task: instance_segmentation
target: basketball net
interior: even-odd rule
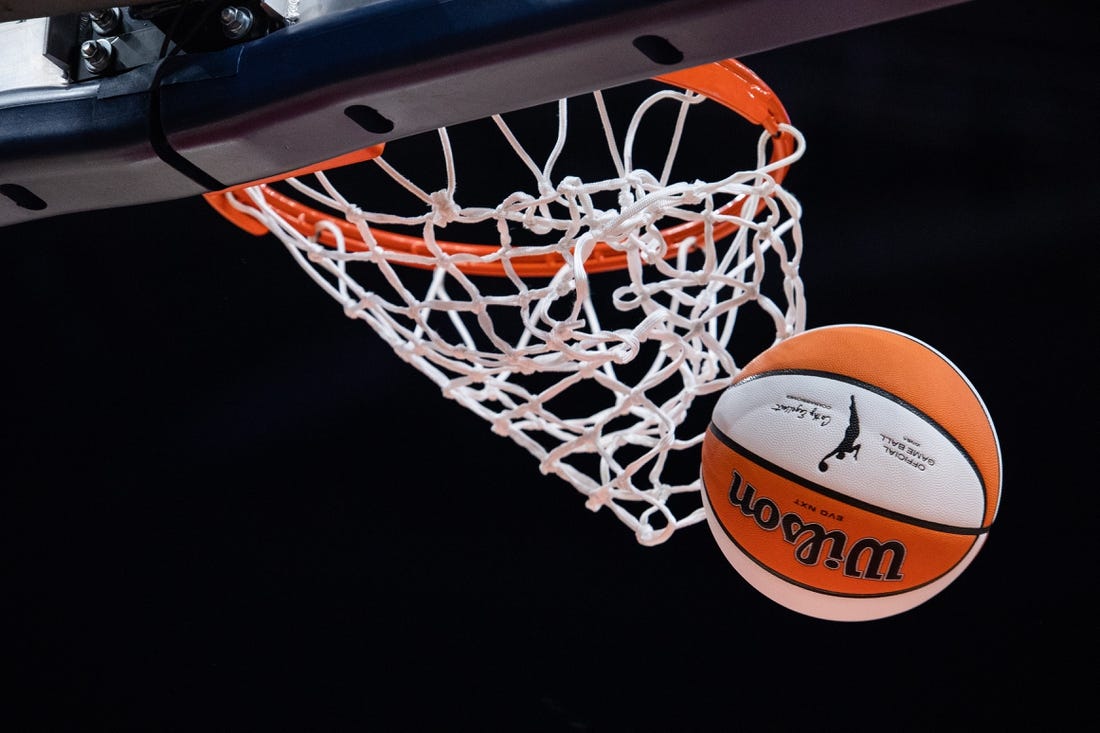
[[[501,115],[491,117],[497,131],[529,176],[526,185],[491,203],[468,201],[448,129],[437,130],[442,179],[423,187],[389,163],[380,145],[327,164],[364,161],[397,185],[412,204],[410,213],[372,211],[370,201],[352,200],[331,170],[296,171],[280,183],[257,182],[207,196],[218,210],[247,231],[274,234],[316,284],[341,305],[347,317],[364,321],[404,360],[433,380],[445,394],[533,454],[542,473],[558,475],[584,495],[589,510],[609,509],[645,545],[661,544],[678,529],[704,520],[698,457],[710,408],[694,428],[687,419],[696,401],[726,389],[741,368],[732,351],[748,309],[768,331],[761,349],[804,330],[804,299],[799,267],[802,245],[799,202],[780,185],[790,165],[803,155],[804,141],[773,94],[750,70],[731,60],[657,77],[665,86],[638,105],[620,143],[602,92],[593,92],[603,150],[587,149],[586,158],[605,158],[609,172],[590,181],[555,170],[570,132],[568,99],[557,102],[556,138],[548,153],[536,159]],[[674,180],[671,173],[685,134],[688,111],[715,101],[759,125],[754,165],[711,180]],[[653,109],[671,104],[675,111],[662,168],[654,172],[636,165],[635,143]],[[450,233],[477,226],[492,233],[492,244],[457,241]],[[516,482],[502,477],[495,491]]]

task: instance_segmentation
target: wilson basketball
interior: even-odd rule
[[[985,405],[970,381],[947,358],[923,342],[900,332],[866,325],[840,325],[809,330],[777,344],[747,364],[716,405],[702,448],[703,496],[708,523],[728,561],[756,589],[783,606],[809,616],[838,621],[870,620],[905,612],[935,596],[961,575],[985,543],[1000,500],[1001,464],[999,441]]]

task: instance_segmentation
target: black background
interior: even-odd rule
[[[1082,3],[980,1],[743,58],[778,93],[810,145],[788,182],[804,207],[809,325],[864,321],[908,332],[946,353],[978,386],[998,427],[1005,464],[1001,512],[986,547],[955,585],[911,612],[871,623],[837,624],[796,615],[759,595],[731,570],[703,525],[683,530],[662,546],[644,549],[610,514],[585,511],[582,498],[407,367],[306,279],[275,241],[238,233],[198,199],[61,218],[1,230],[4,334],[2,562],[3,664],[16,681],[1,688],[0,725],[10,730],[513,730],[517,731],[958,730],[1009,724],[1055,731],[1095,723],[1095,390],[1093,381],[1097,133],[1096,33]]]

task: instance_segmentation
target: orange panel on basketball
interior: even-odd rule
[[[903,612],[934,596],[958,577],[983,545],[1000,500],[1000,452],[995,430],[982,400],[965,376],[939,352],[906,334],[871,326],[851,325],[815,329],[783,341],[748,364],[718,402],[703,445],[702,474],[708,523],[731,564],[759,591],[797,612],[834,620],[868,620]]]

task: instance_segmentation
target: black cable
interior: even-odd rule
[[[148,119],[149,123],[148,135],[150,144],[157,156],[168,165],[196,183],[210,191],[222,190],[229,187],[183,156],[172,147],[164,130],[161,112],[161,83],[171,65],[170,61],[203,27],[210,19],[214,12],[220,11],[223,4],[219,2],[210,2],[197,18],[187,33],[169,52],[168,47],[188,9],[194,3],[186,3],[178,10],[166,34],[160,50],[160,61],[150,84]]]

